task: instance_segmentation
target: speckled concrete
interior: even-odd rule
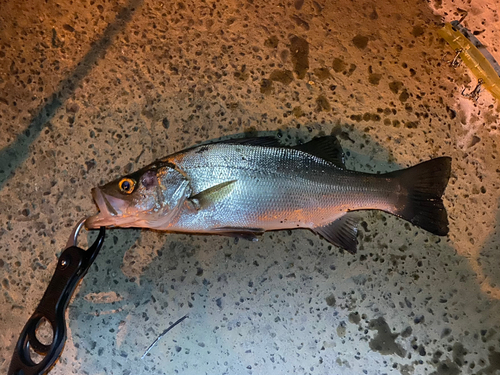
[[[500,42],[499,1],[476,3],[440,1],[289,1],[88,1],[46,2],[35,0],[3,2],[0,8],[0,324],[0,373],[6,373],[19,332],[41,297],[73,226],[79,219],[95,212],[90,188],[197,142],[239,133],[276,132],[288,143],[321,134],[337,133],[348,156],[348,168],[371,172],[392,170],[444,154],[453,157],[453,173],[444,199],[450,216],[450,237],[438,238],[392,216],[377,212],[363,213],[358,255],[345,254],[307,230],[268,232],[256,243],[220,237],[161,233],[144,230],[109,230],[101,253],[80,286],[69,308],[69,336],[62,356],[51,374],[495,374],[500,371],[500,235],[499,104],[484,92],[476,104],[459,94],[476,86],[464,65],[454,71],[446,65],[453,53],[435,33],[443,21],[457,19],[456,6],[470,11],[465,23],[499,60]],[[190,317],[164,337],[142,361],[140,357],[157,335],[185,313]],[[96,236],[92,233],[81,236],[81,247]]]

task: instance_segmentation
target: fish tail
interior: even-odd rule
[[[451,157],[440,157],[419,164],[406,169],[389,173],[389,177],[394,177],[398,179],[403,189],[407,191],[406,195],[400,199],[396,205],[394,214],[434,234],[441,236],[447,235],[449,230],[447,213],[442,200],[442,196],[449,180],[451,168]]]

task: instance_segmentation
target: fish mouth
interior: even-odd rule
[[[85,224],[88,229],[97,229],[103,226],[113,226],[117,225],[122,214],[116,207],[122,205],[123,205],[123,201],[117,198],[112,197],[105,194],[98,188],[92,188],[92,194],[93,198],[99,210],[97,214],[90,217],[86,219]]]

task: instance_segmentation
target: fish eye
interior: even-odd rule
[[[132,193],[134,189],[135,185],[135,181],[129,178],[123,178],[119,183],[119,187],[122,192],[128,194]]]

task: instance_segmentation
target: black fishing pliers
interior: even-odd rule
[[[97,238],[93,244],[87,251],[76,246],[77,237],[85,221],[81,220],[73,230],[67,244],[66,248],[59,258],[55,272],[38,306],[24,327],[18,340],[15,349],[9,368],[8,375],[40,375],[48,373],[61,354],[66,340],[66,331],[65,312],[69,302],[78,284],[86,274],[96,257],[103,243],[105,232],[105,228],[101,227]],[[41,343],[36,335],[36,330],[44,319],[49,322],[52,329],[52,343],[48,345]],[[38,363],[34,362],[30,354],[30,348],[44,358]]]

